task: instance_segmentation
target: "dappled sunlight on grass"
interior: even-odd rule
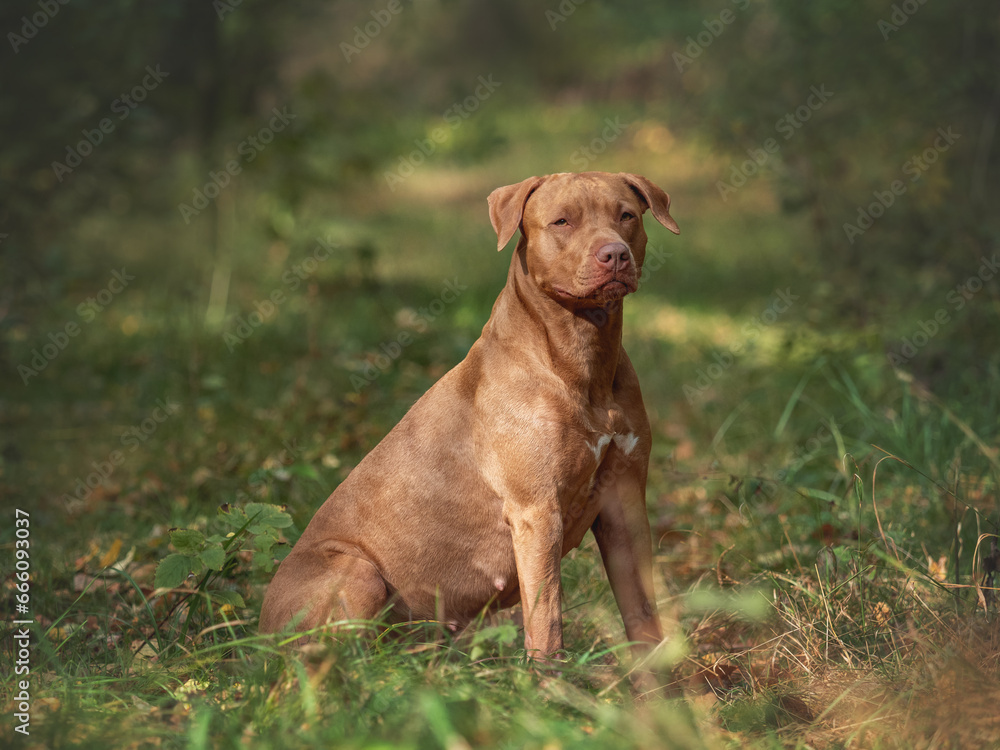
[[[774,188],[776,173],[759,174],[724,202],[714,184],[731,162],[697,135],[669,126],[668,111],[636,102],[592,104],[570,100],[497,106],[492,134],[502,146],[463,154],[460,131],[392,190],[379,170],[345,185],[318,185],[295,207],[264,179],[234,185],[219,227],[103,208],[82,217],[63,244],[49,248],[56,302],[32,296],[33,327],[19,320],[4,330],[12,361],[23,361],[123,264],[137,279],[16,397],[0,477],[22,499],[44,498],[38,621],[67,642],[45,654],[44,702],[62,697],[72,716],[40,704],[39,720],[58,741],[82,715],[95,743],[134,729],[138,736],[213,737],[218,732],[280,748],[290,735],[319,746],[338,733],[374,743],[405,734],[414,744],[651,747],[672,731],[691,747],[893,742],[897,728],[929,736],[924,709],[956,736],[997,737],[979,702],[973,727],[960,727],[934,697],[961,702],[961,679],[991,697],[996,646],[976,623],[996,610],[985,568],[997,562],[984,535],[995,528],[998,383],[984,378],[968,402],[908,372],[900,377],[886,361],[887,331],[914,329],[900,309],[921,304],[886,288],[887,309],[856,317],[848,293],[822,270],[811,216],[785,211]],[[283,506],[292,520],[281,538],[293,543],[316,508],[430,386],[469,352],[505,280],[511,252],[498,253],[485,198],[493,188],[536,174],[574,169],[610,117],[627,125],[585,168],[645,173],[669,192],[682,234],[676,238],[645,215],[650,242],[641,290],[625,302],[625,344],[638,373],[654,434],[647,495],[660,606],[673,639],[665,651],[691,701],[694,718],[659,700],[632,705],[622,624],[592,538],[570,553],[562,566],[567,657],[553,676],[527,668],[516,618],[498,620],[471,644],[426,623],[372,649],[359,639],[330,643],[310,656],[280,653],[253,632],[266,576],[239,556],[220,583],[240,596],[240,636],[212,642],[188,631],[189,608],[174,606],[195,584],[156,590],[152,571],[171,550],[170,528],[204,529],[220,505],[259,501]],[[78,488],[149,414],[159,398],[177,402],[180,408],[94,488]],[[208,283],[220,262],[231,270],[219,329],[204,325]],[[335,244],[332,256],[299,274],[320,238]],[[407,154],[414,145],[401,136],[391,146]],[[430,114],[419,132],[432,132],[439,118]],[[263,316],[275,289],[284,300]],[[105,564],[119,563],[135,586]],[[970,648],[947,651],[968,634]]]
[[[770,367],[781,366],[787,356],[787,343],[792,327],[774,323],[767,325],[758,317],[738,317],[719,312],[708,312],[677,307],[666,303],[638,301],[630,302],[627,318],[631,337],[639,336],[670,344],[683,357],[697,361],[706,349],[715,349],[723,353],[730,352],[748,365]]]

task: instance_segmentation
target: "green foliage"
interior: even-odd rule
[[[156,587],[176,588],[190,575],[199,576],[206,569],[220,574],[228,564],[235,563],[236,555],[245,549],[253,551],[253,568],[273,572],[275,559],[281,561],[290,548],[283,544],[275,548],[279,541],[281,530],[291,526],[292,520],[287,512],[274,505],[250,502],[245,508],[227,505],[220,508],[218,517],[221,527],[237,529],[224,534],[206,535],[200,531],[192,529],[179,529],[171,531],[170,540],[176,552],[164,558],[157,566]],[[210,573],[198,587],[201,592],[211,580]],[[219,593],[210,593],[215,598]]]
[[[694,107],[688,112],[737,165],[771,137],[781,149],[760,170],[777,184],[785,211],[808,215],[816,241],[804,253],[837,277],[851,279],[843,293],[857,292],[854,302],[862,306],[900,266],[961,272],[982,253],[990,253],[1000,233],[1000,226],[984,202],[997,184],[987,185],[984,170],[995,168],[999,153],[982,151],[981,125],[997,116],[995,63],[991,55],[997,32],[993,5],[987,0],[968,3],[960,20],[947,4],[911,3],[905,11],[877,0],[843,0],[833,3],[753,2],[682,75],[691,88],[705,86],[702,101],[709,113]],[[906,189],[861,237],[845,234],[844,224],[857,224],[858,214],[897,179]],[[819,87],[833,92],[822,102],[811,95]],[[939,140],[939,130],[951,128],[957,139]],[[952,77],[936,74],[959,59]],[[720,180],[730,180],[728,167]]]
[[[189,579],[200,577],[193,589],[188,589],[173,611],[179,611],[181,603],[186,602],[182,624],[174,635],[167,637],[171,646],[182,645],[193,628],[201,629],[213,623],[213,606],[231,610],[243,609],[247,606],[241,594],[229,586],[226,576],[238,567],[241,553],[247,552],[251,554],[250,572],[257,570],[270,574],[274,569],[274,561],[283,559],[290,550],[289,545],[280,542],[281,531],[292,525],[290,514],[277,506],[261,503],[249,503],[244,507],[226,504],[218,510],[217,527],[233,530],[207,535],[198,529],[175,529],[170,532],[170,543],[176,551],[163,558],[156,567],[154,583],[157,588],[177,589]]]
[[[15,54],[0,93],[0,420],[0,485],[9,505],[32,510],[33,742],[50,747],[712,747],[997,745],[995,639],[1000,422],[997,282],[981,264],[997,242],[996,12],[986,0],[962,8],[926,2],[885,38],[878,22],[906,3],[701,0],[687,3],[411,3],[351,62],[339,48],[385,4],[243,1],[217,16],[218,3],[73,2]],[[623,628],[592,541],[563,561],[567,660],[541,673],[525,660],[520,626],[502,616],[455,636],[438,623],[355,625],[300,651],[255,633],[263,588],[320,503],[430,385],[469,351],[505,278],[509,258],[497,255],[484,200],[490,189],[533,174],[570,170],[597,140],[586,168],[644,172],[670,192],[682,236],[645,224],[664,261],[627,303],[626,346],[639,375],[655,436],[648,495],[660,606],[674,634],[663,650],[690,698],[689,706],[631,695]],[[62,182],[50,166],[158,61],[171,75]],[[188,224],[176,211],[283,105],[297,117]],[[949,125],[961,135],[863,235],[850,240],[842,229]],[[721,198],[717,185],[771,137],[782,147],[734,194]],[[443,126],[448,135],[402,185],[387,186],[384,176]],[[454,130],[443,115],[474,92],[478,75],[492,75],[503,84]],[[77,312],[123,266],[136,279],[89,321]],[[26,384],[17,371],[71,323],[82,329]],[[674,60],[727,9],[740,11],[683,71]],[[785,137],[776,126],[825,84],[833,95]],[[286,299],[234,346],[223,340],[278,290]],[[16,30],[41,7],[33,0],[2,5],[0,30]],[[777,287],[800,299],[774,324],[758,325]],[[312,257],[320,237],[337,248],[304,279],[293,271]],[[722,360],[721,374],[690,399],[684,389]],[[465,290],[436,313],[444,278]],[[613,142],[599,140],[608,118],[625,126]],[[977,293],[950,297],[977,274]],[[390,359],[402,331],[411,343]],[[987,704],[979,727],[975,698]]]

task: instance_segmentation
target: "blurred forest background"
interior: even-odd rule
[[[60,698],[85,713],[135,678],[130,654],[183,614],[167,605],[147,622],[155,565],[177,545],[170,528],[211,528],[217,505],[254,500],[284,505],[293,520],[281,539],[293,542],[323,498],[475,340],[506,277],[508,258],[497,254],[484,200],[491,190],[534,174],[591,169],[643,173],[672,195],[678,239],[647,219],[652,264],[627,308],[626,345],[639,371],[655,437],[649,494],[664,612],[689,636],[683,664],[719,701],[713,721],[745,738],[821,724],[837,742],[855,736],[829,717],[839,698],[802,703],[835,667],[871,670],[930,717],[901,737],[997,738],[996,721],[926,707],[919,695],[959,700],[912,664],[920,644],[969,666],[962,689],[997,697],[994,598],[1000,457],[1000,211],[1000,10],[995,2],[728,0],[677,2],[422,0],[178,0],[174,2],[19,0],[0,7],[0,487],[5,509],[30,509],[45,672],[83,680],[91,692]],[[620,741],[595,708],[587,737],[576,734],[582,704],[542,715],[553,737],[524,720],[515,731],[496,718],[535,710],[527,703],[477,708],[480,736],[453,717],[426,730],[434,741],[460,734],[471,742]],[[575,597],[576,645],[622,641],[608,593],[588,586],[600,565],[589,546],[567,561],[567,597]],[[686,592],[701,585],[722,591],[749,583],[771,587],[771,615],[690,604]],[[221,577],[243,593],[237,612],[251,636],[267,565],[249,557]],[[388,720],[363,712],[340,732],[359,738],[395,737],[430,705],[415,697]],[[768,651],[768,668],[748,657],[794,609],[802,619],[804,657]],[[177,736],[221,739],[232,727],[221,711],[198,725],[193,712],[170,725]],[[141,694],[153,713],[183,678],[175,670]],[[83,741],[107,742],[120,727],[96,709]],[[50,706],[49,741],[70,743],[70,721]],[[256,736],[281,738],[290,725],[254,714]],[[99,661],[118,683],[87,683]],[[125,571],[135,585],[109,591],[106,582]],[[13,549],[13,527],[3,521],[0,540]],[[135,718],[134,732],[158,733]],[[916,578],[925,599],[910,600]]]

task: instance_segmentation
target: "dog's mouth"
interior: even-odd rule
[[[591,303],[601,305],[619,300],[636,290],[637,285],[629,280],[615,277],[588,288],[583,291],[571,291],[563,287],[553,286],[552,290],[556,297],[566,302],[581,304]]]
[[[592,300],[602,305],[620,300],[632,291],[625,282],[617,279],[613,279],[602,284],[594,289],[591,293],[587,295],[587,299]]]
[[[637,290],[637,280],[634,274],[617,272],[607,276],[592,286],[590,292],[585,296],[602,301],[617,300]]]
[[[626,282],[619,279],[613,279],[600,286],[597,290],[605,295],[615,296],[619,295],[624,296],[632,291],[626,283]]]

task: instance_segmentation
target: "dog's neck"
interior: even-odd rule
[[[566,383],[567,387],[593,404],[609,402],[621,352],[622,328],[622,299],[603,307],[585,307],[569,308],[539,289],[530,277],[523,261],[523,253],[516,251],[510,267],[507,284],[495,303],[491,317],[483,331],[483,337],[508,342],[515,353],[526,351],[547,355],[549,368]],[[535,337],[541,344],[536,347],[524,346],[527,337]]]

